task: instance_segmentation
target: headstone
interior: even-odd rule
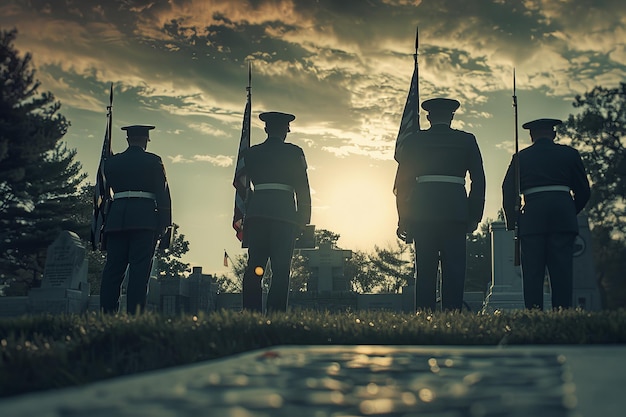
[[[491,313],[497,310],[507,311],[514,310],[521,310],[525,308],[523,296],[523,291],[521,271],[521,267],[514,265],[514,252],[515,248],[514,237],[514,232],[506,230],[505,222],[500,221],[493,221],[490,226],[491,242],[492,264],[492,281],[483,308],[483,312]],[[544,309],[551,309],[551,299],[549,293],[544,293]]]
[[[490,227],[491,232],[492,260],[492,283],[482,311],[491,312],[498,310],[515,310],[524,308],[521,268],[514,265],[514,231],[506,231],[504,222],[493,222]],[[574,269],[572,307],[579,307],[589,310],[601,310],[601,300],[593,264],[591,238],[587,217],[582,214],[578,216],[579,233],[576,238],[573,257]],[[551,309],[551,294],[547,291],[544,295],[544,310]]]
[[[348,291],[350,286],[344,275],[344,268],[346,260],[352,258],[352,251],[335,248],[329,243],[322,243],[314,250],[307,250],[306,255],[309,261],[309,267],[312,273],[311,281],[308,286],[308,291],[324,292],[341,291]]]
[[[579,234],[575,240],[574,255],[573,300],[572,306],[579,307],[588,310],[600,310],[602,307],[599,289],[593,261],[591,236],[587,216],[581,214],[578,216]]]
[[[48,312],[53,313],[81,313],[87,309],[90,289],[87,279],[87,263],[85,247],[76,233],[68,231],[62,231],[54,242],[48,248],[41,287],[32,289],[29,293],[29,312],[34,313]]]

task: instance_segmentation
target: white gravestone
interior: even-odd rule
[[[79,237],[74,232],[62,231],[54,242],[48,248],[41,288],[33,288],[29,293],[29,312],[34,313],[51,312],[49,313],[80,313],[86,310],[89,296],[89,285],[87,281],[87,267],[86,250]]]
[[[524,309],[523,286],[520,266],[516,266],[514,260],[515,245],[514,240],[514,232],[506,230],[505,222],[499,221],[494,221],[490,226],[492,261],[492,282],[484,303],[483,312],[491,313],[497,310],[507,311]],[[544,309],[547,310],[551,309],[551,299],[549,293],[544,293]]]
[[[506,231],[504,222],[497,221],[490,224],[492,259],[492,283],[484,304],[483,312],[492,312],[496,310],[516,310],[524,308],[521,268],[514,265],[514,231]],[[601,302],[593,264],[591,238],[587,217],[582,214],[578,216],[579,232],[575,242],[573,261],[574,266],[572,307],[579,307],[589,310],[601,310]],[[552,305],[550,292],[544,292],[544,310],[550,310]],[[546,280],[550,276],[546,274]]]

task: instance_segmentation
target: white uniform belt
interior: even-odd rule
[[[531,187],[523,191],[522,194],[526,195],[535,194],[533,193],[552,191],[570,192],[570,188],[568,186],[558,185],[546,185],[548,186],[543,186]]]
[[[262,183],[264,184],[259,184],[254,186],[254,190],[256,191],[265,190],[280,190],[294,193],[294,188],[291,186],[286,184],[276,183]]]
[[[416,177],[417,183],[432,182],[443,182],[459,184],[464,185],[465,183],[465,178],[461,177],[444,175],[425,175]]]
[[[116,200],[116,199],[129,198],[142,198],[155,200],[157,196],[153,193],[141,191],[125,191],[123,192],[114,193],[113,199]]]

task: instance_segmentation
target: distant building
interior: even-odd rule
[[[202,267],[193,267],[191,275],[187,278],[163,278],[159,279],[159,306],[158,310],[164,314],[170,315],[187,314],[197,314],[201,311],[209,312],[215,310],[217,305],[217,285],[212,275],[202,273]]]

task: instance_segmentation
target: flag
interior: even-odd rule
[[[414,58],[414,69],[409,90],[402,117],[395,147],[394,158],[397,162],[398,150],[406,139],[420,130],[419,109],[419,77],[418,54],[419,41],[418,34],[418,29],[416,29],[415,51]]]
[[[242,156],[243,152],[250,147],[251,108],[251,89],[250,85],[251,77],[251,70],[249,65],[249,77],[247,91],[247,102],[245,107],[242,128],[242,132],[239,147],[233,183],[235,190],[235,199],[233,221],[232,225],[236,232],[236,236],[239,241],[243,241],[243,223],[245,215],[245,203],[250,187],[250,182],[248,177],[244,171],[244,160]]]
[[[93,250],[99,249],[104,250],[103,239],[103,229],[105,221],[105,209],[107,202],[111,198],[110,194],[111,190],[107,183],[104,171],[104,166],[107,159],[112,155],[111,146],[112,113],[113,91],[113,84],[111,84],[110,91],[110,97],[109,106],[107,106],[107,123],[103,143],[100,162],[96,176],[96,181],[94,189],[93,202],[93,214],[91,228],[91,241]]]
[[[226,251],[224,251],[223,265],[224,267],[228,267],[228,255]]]
[[[397,154],[398,150],[404,141],[409,137],[419,131],[419,112],[418,108],[419,104],[419,96],[417,82],[418,84],[418,72],[416,64],[413,74],[402,117],[399,130],[396,141],[394,157],[397,161]]]

